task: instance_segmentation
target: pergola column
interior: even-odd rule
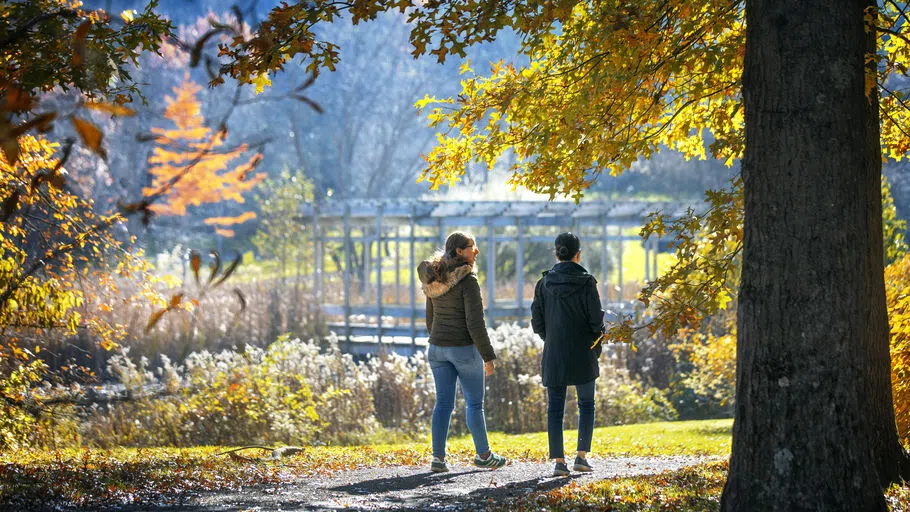
[[[618,226],[618,237],[619,241],[618,256],[618,297],[617,302],[622,302],[624,299],[624,288],[623,265],[624,242],[623,237],[622,226]]]
[[[376,227],[376,287],[378,343],[382,343],[383,330],[382,319],[383,313],[382,280],[382,222],[383,218],[382,207],[382,203],[377,206]]]
[[[415,228],[416,206],[412,205],[410,209],[409,220],[409,244],[410,248],[409,261],[410,268],[409,275],[409,301],[411,313],[410,316],[410,324],[412,347],[416,345],[416,316],[417,312],[416,303],[415,276],[416,271],[415,252]]]
[[[395,303],[396,305],[400,303],[400,229],[398,225],[396,225],[395,230]]]
[[[523,223],[521,217],[516,218],[517,238],[516,260],[515,263],[516,267],[517,293],[517,306],[521,318],[525,317],[523,297],[524,281],[524,264]],[[523,323],[520,319],[519,324]]]
[[[658,273],[658,238],[652,236],[650,241],[652,245],[652,254],[653,262],[652,275],[654,280],[657,280],[659,276]]]
[[[650,258],[651,254],[650,245],[650,241],[644,241],[642,245],[643,245],[645,253],[644,263],[645,277],[645,281],[651,281],[651,272]]]
[[[486,318],[488,327],[493,327],[495,322],[493,316],[495,309],[495,248],[494,229],[490,218],[485,218],[486,228],[487,226],[488,250],[489,256],[487,259],[487,280],[488,288],[487,311]]]
[[[353,245],[351,239],[350,210],[350,204],[345,204],[343,222],[344,238],[343,242],[344,252],[343,284],[344,288],[344,319],[345,339],[349,344],[351,340],[351,327],[350,323],[351,309],[350,297],[351,289],[351,271]]]
[[[366,224],[364,224],[361,229],[363,264],[361,268],[362,275],[361,284],[361,290],[363,294],[363,298],[366,302],[368,294],[370,281],[370,270],[372,262],[372,243],[369,237],[368,228]]]
[[[602,246],[602,257],[601,274],[602,278],[601,285],[601,299],[602,303],[608,302],[608,290],[609,284],[608,273],[609,269],[608,260],[609,255],[608,248],[608,226],[605,218],[601,226]]]
[[[314,292],[316,305],[315,316],[317,324],[319,323],[321,308],[323,303],[322,292],[322,283],[323,261],[321,247],[322,249],[322,239],[319,218],[319,205],[314,203],[313,234],[314,262]]]
[[[439,245],[444,251],[447,235],[445,231],[444,220],[441,216],[437,221],[439,238]]]

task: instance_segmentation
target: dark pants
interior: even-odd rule
[[[548,420],[547,424],[550,459],[564,458],[563,424],[567,387],[562,385],[557,387],[548,387]],[[577,399],[579,412],[578,419],[578,432],[577,451],[590,451],[592,441],[595,417],[595,386],[596,380],[576,386]]]

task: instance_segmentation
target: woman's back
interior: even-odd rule
[[[593,351],[590,346],[602,331],[603,315],[595,278],[580,265],[571,261],[558,263],[538,281],[532,306],[532,327],[545,341],[542,363],[542,377],[544,386],[560,386],[582,384],[591,381],[599,375],[598,358],[601,350],[599,344]]]

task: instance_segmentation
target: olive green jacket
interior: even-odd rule
[[[424,294],[427,298],[426,307],[426,322],[430,343],[439,346],[464,346],[475,344],[484,362],[495,360],[496,356],[488,335],[483,314],[483,303],[479,283],[471,265],[465,264],[451,270],[446,281],[437,281],[429,270],[429,261],[419,264],[418,273]]]

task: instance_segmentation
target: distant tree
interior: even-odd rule
[[[245,143],[233,148],[222,149],[226,135],[226,127],[222,126],[217,132],[204,125],[197,96],[200,86],[185,78],[182,84],[174,88],[175,96],[169,97],[164,116],[174,124],[172,129],[152,128],[157,144],[149,158],[149,173],[153,178],[151,185],[143,190],[144,194],[152,203],[148,209],[159,215],[185,215],[188,207],[230,201],[241,203],[245,201],[244,194],[252,189],[267,176],[263,173],[250,174],[261,159],[261,154],[255,153],[244,162],[235,166],[230,163],[249,150]],[[215,226],[216,233],[225,236],[233,236],[233,231],[226,227],[255,218],[256,214],[250,211],[234,217],[209,217],[203,222]]]
[[[313,202],[313,185],[304,175],[303,171],[291,171],[285,168],[278,177],[265,180],[260,184],[255,197],[260,209],[257,231],[252,240],[260,255],[266,258],[274,258],[279,264],[281,278],[287,277],[293,265],[296,269],[296,275],[301,275],[300,266],[306,263],[311,252],[306,226],[296,218],[301,205]]]
[[[302,172],[285,169],[277,178],[268,179],[261,183],[255,197],[260,209],[258,226],[252,240],[261,257],[278,262],[278,286],[272,289],[273,305],[269,308],[273,316],[272,329],[267,340],[273,340],[286,329],[302,335],[301,328],[315,326],[303,324],[314,320],[314,308],[304,296],[306,289],[303,276],[311,276],[308,268],[313,256],[312,246],[307,231],[308,227],[298,219],[299,205],[313,202],[313,185]],[[293,292],[289,304],[281,304],[282,290],[291,277]],[[286,323],[281,320],[281,311],[286,311]]]

